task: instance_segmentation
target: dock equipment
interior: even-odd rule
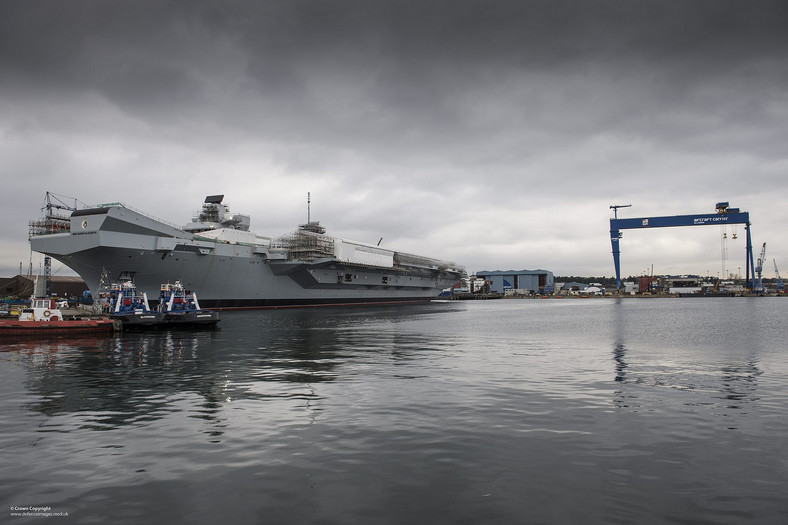
[[[755,273],[756,277],[755,286],[753,287],[753,291],[762,292],[764,291],[763,282],[762,278],[763,266],[765,262],[766,243],[764,242],[759,256],[755,268]]]
[[[692,226],[724,225],[731,224],[745,224],[746,236],[746,249],[745,262],[747,287],[752,289],[756,287],[749,213],[740,211],[739,208],[731,208],[728,202],[719,202],[716,206],[717,213],[711,214],[685,215],[635,218],[617,218],[617,209],[631,205],[613,205],[609,207],[614,210],[615,216],[610,219],[610,234],[616,277],[617,289],[621,289],[620,264],[620,251],[619,246],[622,235],[621,230],[628,229]]]
[[[776,259],[773,259],[775,272],[777,281],[776,286],[778,293],[783,293],[785,289],[784,283],[781,279],[776,261]]]

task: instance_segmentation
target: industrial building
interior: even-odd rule
[[[39,277],[34,275],[16,275],[18,276],[7,278],[0,278],[0,297],[4,297],[29,298],[33,293],[36,280],[43,280],[43,277]],[[52,296],[65,298],[70,297],[81,297],[84,291],[89,289],[79,276],[52,276],[50,279],[50,292]],[[43,288],[42,284],[39,284],[40,292]]]
[[[552,272],[544,270],[509,270],[505,271],[482,271],[476,272],[477,277],[482,278],[489,283],[489,292],[510,295],[515,294],[526,295],[539,293],[542,294],[552,294],[555,290],[554,276]]]
[[[560,290],[563,294],[572,295],[578,295],[589,286],[585,283],[575,282],[561,283]]]

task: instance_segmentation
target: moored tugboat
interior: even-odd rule
[[[111,332],[118,328],[116,323],[112,320],[104,317],[100,318],[73,318],[65,319],[62,311],[58,308],[55,300],[50,298],[32,298],[30,308],[23,308],[18,318],[9,318],[0,320],[0,336],[21,336],[25,335],[40,336],[46,336],[80,334],[100,332]]]
[[[186,290],[179,280],[173,284],[167,283],[161,285],[158,310],[164,314],[164,322],[169,327],[215,327],[220,320],[219,312],[201,309],[195,292]]]
[[[149,305],[147,295],[143,293],[139,293],[132,281],[125,281],[119,284],[113,284],[109,291],[108,315],[113,319],[121,321],[123,328],[153,328],[163,326],[164,314],[151,309]]]

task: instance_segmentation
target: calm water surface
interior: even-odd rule
[[[297,524],[788,523],[788,356],[785,345],[788,298],[521,300],[437,303],[416,306],[225,312],[219,331],[131,333],[78,340],[3,343],[0,355],[0,454],[0,486],[6,523],[234,523]],[[11,517],[11,507],[46,506],[69,517]]]

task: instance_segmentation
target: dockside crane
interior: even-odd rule
[[[781,279],[776,261],[776,259],[773,259],[775,272],[777,281],[776,285],[777,291],[777,292],[781,294],[785,292],[785,286],[782,280]]]
[[[759,258],[757,259],[757,263],[754,269],[756,276],[756,285],[753,290],[755,292],[760,293],[764,292],[764,289],[762,279],[762,275],[763,265],[765,261],[766,244],[764,241],[762,248]]]
[[[731,225],[744,224],[746,236],[745,259],[745,267],[746,275],[745,286],[752,291],[756,286],[753,256],[751,224],[748,212],[743,212],[738,208],[730,207],[729,202],[718,202],[716,206],[716,214],[703,214],[649,217],[627,218],[619,218],[617,213],[620,208],[630,207],[630,205],[613,205],[609,207],[614,210],[614,217],[610,219],[610,236],[616,279],[616,286],[620,291],[621,287],[620,257],[621,231],[625,229],[648,229],[670,227],[716,225]]]

